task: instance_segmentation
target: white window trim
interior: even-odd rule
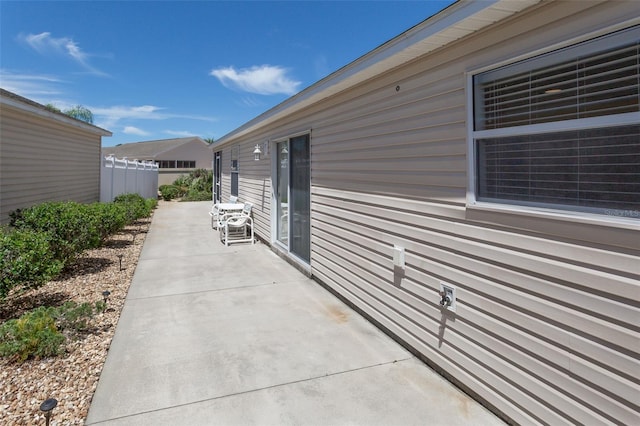
[[[475,140],[484,137],[509,136],[527,132],[530,134],[589,128],[595,128],[616,125],[638,124],[640,120],[640,112],[635,112],[606,117],[599,117],[562,121],[500,129],[495,129],[480,131],[474,131],[475,118],[474,113],[474,76],[495,69],[528,59],[617,31],[625,29],[625,25],[629,26],[638,25],[638,19],[632,19],[626,23],[614,26],[591,33],[551,46],[547,49],[534,51],[526,55],[520,55],[493,65],[480,67],[466,72],[467,144],[467,175],[466,208],[470,210],[513,214],[530,217],[560,220],[603,226],[608,226],[629,229],[640,230],[640,212],[611,209],[611,214],[592,213],[586,210],[570,210],[563,208],[554,209],[552,204],[546,207],[538,206],[529,206],[525,204],[513,204],[503,201],[478,201],[476,195],[477,176]]]

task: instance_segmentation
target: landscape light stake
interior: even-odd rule
[[[123,270],[122,265],[122,259],[124,255],[123,254],[119,254],[117,255],[119,259],[119,270],[121,271]]]
[[[56,407],[58,402],[57,400],[53,398],[49,398],[44,401],[40,406],[40,410],[44,413],[46,421],[46,425],[49,426],[51,414],[51,411]]]
[[[105,305],[106,306],[109,295],[111,294],[109,290],[104,290],[102,293],[103,298]]]

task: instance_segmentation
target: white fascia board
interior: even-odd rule
[[[460,0],[438,13],[314,84],[224,136],[213,144],[214,149],[226,144],[241,136],[268,124],[283,116],[288,115],[391,69],[403,64],[499,21],[540,2],[541,0]]]
[[[80,129],[102,136],[112,136],[112,132],[91,124],[65,116],[64,114],[54,112],[22,102],[18,99],[14,99],[9,97],[0,96],[0,105],[3,107],[8,107],[42,117],[61,122]]]

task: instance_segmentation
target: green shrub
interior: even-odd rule
[[[211,201],[212,199],[212,194],[211,192],[201,191],[192,191],[190,190],[187,194],[187,195],[182,198],[182,201]]]
[[[73,301],[68,301],[53,312],[53,315],[60,329],[63,330],[77,333],[88,329],[90,320],[93,316],[94,310],[90,303],[86,302],[79,304]]]
[[[151,212],[157,207],[158,201],[156,198],[149,198],[145,200],[146,206],[149,212]]]
[[[141,218],[147,217],[151,214],[151,210],[145,199],[141,196],[137,194],[122,194],[114,198],[114,203],[125,206],[126,210],[125,215],[129,224]]]
[[[24,229],[17,229],[12,231],[2,230],[0,237],[0,299],[5,298],[12,288],[19,286],[26,288],[38,288],[56,276],[62,269],[63,263],[56,258],[50,247],[50,236],[45,233]]]
[[[19,229],[30,230],[45,233],[49,236],[49,243],[55,259],[67,264],[83,251],[98,245],[100,240],[100,235],[95,225],[95,218],[90,209],[86,205],[73,202],[46,202],[21,211],[19,216],[14,221],[14,226]]]
[[[79,303],[69,301],[58,307],[40,307],[26,313],[19,318],[7,321],[0,326],[0,356],[11,358],[18,361],[23,361],[32,357],[44,357],[55,356],[61,353],[66,339],[65,334],[72,336],[89,329],[91,320],[95,312],[103,312],[106,308],[105,302],[101,301],[95,303],[95,310],[93,305],[87,302]]]
[[[212,199],[213,174],[211,170],[201,169],[196,169],[187,175],[183,175],[174,181],[172,186],[178,188],[179,195],[175,195],[175,190],[165,188],[164,193],[162,188],[169,185],[163,185],[160,189],[162,195],[165,200],[182,197],[182,201],[208,201]],[[165,192],[167,195],[168,198],[165,197]]]
[[[178,186],[174,185],[162,185],[159,189],[163,200],[168,201],[179,197],[183,194],[181,190]]]
[[[94,306],[95,308],[95,312],[97,313],[101,313],[107,310],[107,303],[104,301],[96,301]]]
[[[99,236],[99,246],[110,236],[122,230],[127,223],[127,210],[124,204],[120,203],[93,203],[87,206],[93,216],[93,224]]]
[[[37,357],[39,358],[60,355],[65,338],[57,329],[54,318],[55,308],[47,307],[41,307],[23,315],[18,319],[9,320],[0,326],[0,356],[12,358],[19,361],[23,361],[31,357]]]

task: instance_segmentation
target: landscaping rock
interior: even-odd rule
[[[50,425],[83,425],[86,417],[130,285],[151,219],[140,220],[123,231],[111,237],[102,248],[87,251],[59,277],[38,289],[22,293],[12,293],[0,305],[0,322],[15,318],[30,310],[43,305],[58,306],[68,301],[95,303],[103,300],[102,292],[108,289],[107,309],[93,317],[89,330],[72,340],[67,341],[65,354],[55,358],[31,359],[19,364],[0,357],[0,425],[24,425],[45,424],[44,415],[39,409],[40,404],[48,398],[58,399],[58,405],[52,412]],[[121,269],[119,255],[123,255]]]

